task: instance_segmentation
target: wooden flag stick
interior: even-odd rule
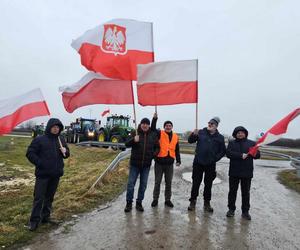
[[[63,147],[63,146],[59,136],[58,137],[59,144],[60,146],[61,151]],[[63,152],[62,152],[64,157],[66,157],[66,154]]]

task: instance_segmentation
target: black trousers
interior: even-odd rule
[[[250,207],[250,195],[251,179],[253,178],[248,178],[232,177],[233,176],[229,177],[229,184],[228,203],[228,208],[231,210],[235,210],[236,208],[235,204],[236,200],[237,192],[239,184],[240,182],[241,184],[242,206],[242,213],[246,213],[249,211]]]
[[[203,196],[205,201],[210,201],[211,199],[211,190],[213,182],[213,181],[216,177],[216,168],[215,164],[207,166],[197,165],[193,165],[192,180],[192,187],[190,201],[195,200],[196,200],[199,194],[199,190],[203,177],[203,173],[204,175],[204,191]]]
[[[33,206],[31,214],[30,221],[39,221],[44,218],[49,218],[50,216],[51,211],[52,207],[52,203],[58,186],[60,177],[42,178],[37,177],[35,182],[34,193],[34,197]]]

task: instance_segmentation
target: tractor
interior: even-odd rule
[[[31,133],[32,138],[34,138],[40,135],[43,135],[45,132],[45,127],[43,123],[39,125],[35,125],[32,129],[32,135]]]
[[[112,115],[107,117],[107,120],[105,125],[99,129],[98,136],[98,141],[101,142],[111,142],[116,143],[125,142],[128,137],[134,130],[133,128],[129,126],[129,123],[130,117],[121,115],[120,116],[116,115]],[[112,149],[116,150],[118,148],[116,147],[112,147]]]
[[[64,133],[67,142],[70,143],[78,143],[84,141],[93,141],[97,140],[98,133],[97,132],[97,127],[98,125],[95,119],[78,118],[77,117],[76,122],[71,123],[70,126],[65,127],[66,129]]]

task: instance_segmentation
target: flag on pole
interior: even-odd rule
[[[76,50],[77,50],[81,57],[81,64],[91,71],[97,72],[114,79],[132,80],[136,80],[136,72],[137,64],[143,64],[155,61],[154,60],[152,28],[152,23],[147,22],[143,22],[127,19],[114,19],[85,32],[84,34],[72,42],[71,46]]]
[[[173,104],[190,103],[197,103],[198,99],[197,94],[198,96],[197,60],[185,60],[183,61],[178,61],[158,62],[142,65],[138,65],[137,93],[138,97],[138,103],[143,106],[169,105]]]
[[[288,126],[290,122],[296,118],[300,113],[300,108],[296,108],[293,112],[290,113],[285,117],[277,123],[270,129],[259,139],[254,147],[250,148],[249,153],[253,156],[255,156],[259,146],[269,144],[281,138],[283,134],[285,134],[287,131]]]
[[[97,73],[89,72],[81,79],[77,82],[69,86],[63,86],[58,89],[62,92],[62,100],[65,108],[67,112],[71,113],[78,108],[84,106],[95,104],[133,104],[133,100],[132,87],[131,81],[127,80],[118,80],[109,78]]]
[[[0,100],[0,135],[2,135],[10,132],[19,124],[27,120],[31,119],[35,117],[50,115],[49,109],[40,89],[38,88],[24,94],[8,99],[4,100]]]
[[[103,117],[107,114],[110,113],[110,109],[107,109],[105,110],[101,113],[102,118]]]

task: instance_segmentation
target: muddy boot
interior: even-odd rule
[[[158,200],[153,200],[151,204],[151,207],[156,207],[158,204]]]
[[[127,202],[126,206],[124,210],[124,212],[130,212],[132,209],[132,203],[131,202]]]
[[[233,217],[235,213],[235,211],[230,209],[229,209],[227,213],[226,214],[227,217]]]
[[[174,206],[174,205],[170,200],[166,200],[168,201],[165,201],[165,205],[171,208],[175,207]]]
[[[208,212],[212,213],[213,211],[213,209],[210,204],[210,201],[204,201],[204,209],[207,213]]]
[[[37,221],[30,221],[28,227],[28,228],[30,231],[34,231],[38,228],[39,222]]]
[[[141,211],[139,212],[144,212],[144,209],[142,205],[142,202],[138,202],[137,200],[136,205],[136,210]]]
[[[194,211],[195,209],[196,204],[196,200],[192,200],[191,199],[190,204],[188,207],[189,212],[190,211]]]
[[[243,213],[242,214],[242,218],[246,219],[247,220],[251,220],[251,217],[249,213],[247,212]]]

